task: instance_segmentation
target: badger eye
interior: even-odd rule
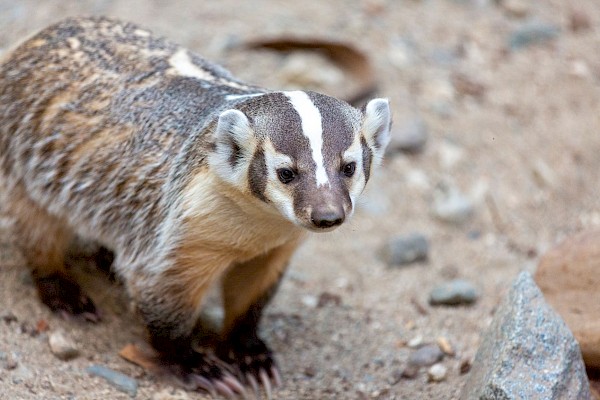
[[[342,171],[346,177],[352,177],[353,176],[355,172],[356,164],[355,162],[352,162],[345,164],[342,169]]]
[[[290,183],[294,179],[296,175],[294,171],[290,169],[286,168],[281,168],[277,170],[277,174],[279,179],[282,183],[286,184]]]

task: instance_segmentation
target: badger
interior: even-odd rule
[[[224,69],[171,42],[133,24],[102,18],[70,18],[44,29],[15,48],[0,63],[0,177],[8,211],[14,218],[15,240],[31,270],[41,301],[53,311],[97,321],[97,308],[65,268],[65,251],[75,236],[95,241],[114,251],[113,269],[122,281],[147,330],[149,341],[162,363],[178,373],[191,388],[234,396],[259,383],[268,391],[281,380],[272,351],[256,332],[264,308],[272,297],[293,253],[309,232],[329,232],[343,224],[353,214],[357,199],[382,157],[390,136],[391,115],[388,100],[376,97],[359,110],[338,99],[310,91],[274,91],[242,83]],[[212,285],[220,285],[224,315],[218,341],[203,343],[201,313],[204,296]]]

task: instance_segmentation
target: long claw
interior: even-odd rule
[[[233,376],[228,374],[224,374],[223,381],[226,384],[232,389],[241,394],[244,398],[245,400],[247,397],[247,392],[244,386]]]
[[[210,393],[212,397],[216,397],[217,393],[213,384],[210,380],[200,375],[194,374],[192,377],[194,382],[197,386],[197,387],[206,391]]]
[[[272,394],[270,378],[269,377],[265,370],[261,369],[260,370],[259,374],[261,381],[261,382],[264,387],[267,397],[268,400],[272,400]]]
[[[235,399],[236,397],[235,393],[222,381],[218,380],[213,383],[218,392],[222,395],[229,399]]]
[[[277,368],[278,367],[273,366],[272,368],[271,366],[271,374],[274,380],[275,386],[276,387],[281,387],[282,385],[282,381],[281,376]]]
[[[259,392],[259,387],[255,377],[251,374],[247,373],[246,376],[246,378],[250,384],[254,391],[255,397],[257,399],[261,398],[260,397]]]
[[[97,313],[89,312],[85,312],[81,314],[84,319],[90,322],[96,323],[100,321],[101,319],[100,315]]]

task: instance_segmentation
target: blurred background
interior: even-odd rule
[[[465,380],[465,374],[496,305],[519,270],[533,271],[541,255],[559,240],[577,231],[600,227],[600,4],[595,0],[574,1],[480,0],[231,1],[156,0],[0,1],[0,55],[28,35],[69,15],[106,15],[135,22],[231,70],[239,79],[270,88],[307,88],[349,99],[363,89],[390,99],[394,115],[393,139],[383,166],[370,181],[354,220],[338,232],[311,238],[296,255],[286,279],[265,317],[263,331],[278,355],[286,384],[277,398],[440,399],[456,398]],[[19,319],[17,324],[0,323],[0,354],[12,354],[18,365],[0,375],[0,392],[12,398],[130,398],[127,394],[90,377],[83,370],[93,362],[131,375],[139,383],[138,398],[170,399],[200,398],[204,396],[177,391],[117,357],[118,349],[144,334],[140,325],[132,326],[124,299],[113,300],[115,289],[109,284],[89,284],[95,302],[107,311],[104,323],[89,328],[53,317],[36,300],[32,283],[23,275],[22,258],[11,246],[10,216],[1,214],[0,305]],[[442,362],[446,370],[439,383],[424,373],[401,377],[414,347],[435,342],[448,344]],[[31,334],[22,326],[36,326],[43,319],[52,328],[64,327],[81,345],[84,356],[65,364],[49,354],[45,333]],[[467,305],[432,306],[430,297],[434,288],[457,279],[468,282]],[[318,51],[276,52],[259,46],[265,40],[299,41],[317,44]],[[330,44],[342,45],[342,57],[326,58]]]

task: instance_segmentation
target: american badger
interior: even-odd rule
[[[257,324],[290,258],[307,231],[322,232],[334,230],[353,214],[355,202],[382,156],[389,139],[390,109],[386,99],[373,99],[361,110],[322,94],[300,91],[272,91],[242,83],[227,71],[170,42],[132,24],[101,18],[67,19],[36,34],[7,55],[0,66],[0,171],[8,208],[14,216],[17,241],[33,273],[41,300],[54,311],[95,319],[96,310],[91,300],[83,293],[64,267],[65,248],[74,235],[97,241],[115,252],[114,269],[123,282],[148,331],[149,340],[163,363],[180,372],[193,387],[228,394],[244,392],[241,383],[270,385],[280,379],[271,351],[257,335]],[[216,345],[206,351],[197,351],[200,306],[209,286],[220,281],[224,311],[222,334]],[[236,371],[237,380],[227,370]]]

